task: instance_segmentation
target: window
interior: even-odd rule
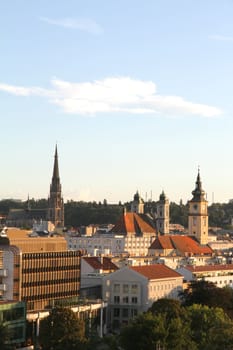
[[[128,304],[129,300],[128,296],[124,297],[123,298],[123,303]]]
[[[120,284],[114,284],[114,289],[113,287],[114,292],[115,292],[119,293],[120,291]]]
[[[131,287],[131,293],[133,294],[137,294],[138,292],[138,285],[136,284],[132,284]]]
[[[132,297],[131,302],[132,300],[132,304],[137,304],[138,300],[137,297]]]
[[[133,317],[137,316],[137,313],[138,315],[137,309],[131,309],[131,317]]]
[[[129,310],[125,308],[122,310],[122,317],[127,318],[128,318],[129,314]]]
[[[129,291],[129,285],[127,284],[123,284],[123,293],[128,293]]]
[[[118,296],[114,296],[114,302],[115,304],[119,304],[120,302],[120,297]]]
[[[120,309],[118,308],[114,308],[113,313],[114,317],[119,317],[120,315]]]

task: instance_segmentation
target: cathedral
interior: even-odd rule
[[[48,199],[48,204],[47,208],[39,209],[31,209],[29,203],[29,198],[25,209],[11,209],[8,215],[7,220],[7,226],[19,227],[32,228],[35,223],[43,222],[47,222],[51,224],[55,228],[64,228],[64,204],[62,196],[61,186],[59,174],[58,156],[57,145],[55,149],[54,161],[52,179],[50,187],[50,191]]]

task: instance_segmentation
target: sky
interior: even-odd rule
[[[163,189],[171,202],[191,199],[199,166],[203,185],[209,202],[228,202],[233,196],[233,166],[232,157],[233,117],[232,87],[233,77],[233,0],[227,0],[67,0],[1,0],[0,5],[0,94],[1,166],[0,199],[11,198],[26,200],[28,196],[36,199],[48,197],[52,174],[55,144],[58,148],[60,175],[64,200],[104,201],[114,203],[130,201],[137,189],[143,198],[157,200]]]

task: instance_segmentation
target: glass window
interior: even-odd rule
[[[119,304],[120,302],[120,297],[118,296],[114,296],[114,302],[115,304]]]
[[[129,310],[125,308],[122,310],[122,316],[126,318],[128,318],[129,314]]]
[[[138,292],[138,285],[136,284],[132,284],[131,287],[131,293],[133,294],[137,294]]]
[[[114,289],[113,287],[114,292],[115,292],[119,293],[120,291],[120,284],[114,284]]]
[[[124,297],[123,298],[123,303],[127,303],[128,305],[129,300],[128,296]]]
[[[137,297],[132,297],[132,304],[137,304],[138,300]]]
[[[118,308],[114,308],[113,313],[114,317],[119,317],[120,315],[120,309]]]
[[[127,284],[123,284],[123,293],[128,293],[129,291],[129,285]]]

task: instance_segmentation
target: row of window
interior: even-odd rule
[[[58,266],[54,265],[56,266],[38,267],[33,267],[23,268],[22,271],[24,273],[32,273],[49,272],[53,272],[54,270],[55,267],[56,269],[56,271],[63,271],[72,270],[76,271],[80,270],[80,267],[75,265],[70,265]],[[59,262],[58,262],[59,264],[61,263]]]
[[[128,296],[123,296],[122,299],[122,304],[127,304],[131,303],[132,304],[136,304],[138,303],[138,299],[137,297],[133,297],[129,298]],[[120,304],[121,300],[120,296],[114,296],[114,304]]]
[[[138,286],[138,284],[130,284],[132,285],[126,284],[122,284],[122,285],[118,283],[114,283],[113,288],[113,292],[116,293],[121,293],[121,291],[124,293],[129,293],[131,292],[133,294],[137,294],[139,289]]]
[[[53,293],[41,294],[26,296],[23,299],[26,301],[48,299],[63,297],[71,296],[72,295],[76,296],[78,295],[77,290],[73,290],[71,291],[55,292]]]
[[[36,253],[24,253],[23,255],[23,259],[28,260],[32,260],[44,258],[50,259],[55,258],[68,258],[80,256],[80,253],[75,251],[75,252],[70,251],[66,251],[64,252],[54,252]]]
[[[24,282],[22,285],[22,287],[26,288],[27,287],[39,286],[48,285],[54,285],[67,283],[78,282],[80,281],[76,278],[67,278],[65,279],[55,280],[51,280],[37,281],[39,280],[32,282]]]
[[[122,309],[118,308],[114,308],[113,311],[113,317],[116,318],[121,318],[119,317],[126,318],[133,317],[137,316],[138,312],[137,309],[133,309],[123,308]]]

